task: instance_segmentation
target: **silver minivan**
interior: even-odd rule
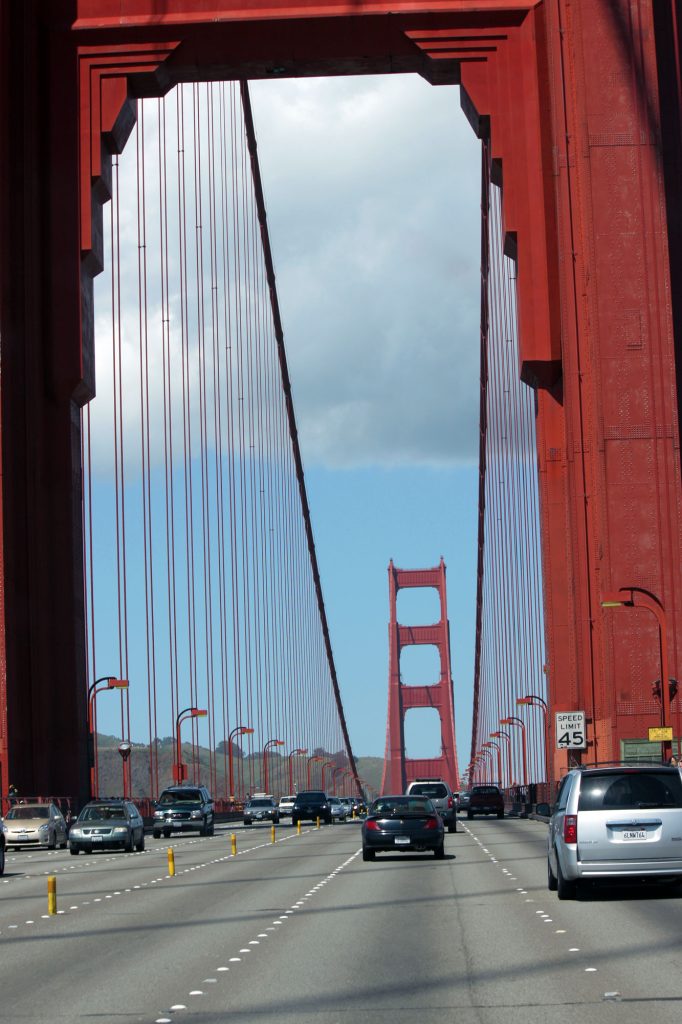
[[[551,814],[548,833],[548,888],[558,892],[559,899],[573,899],[580,880],[621,879],[628,881],[650,878],[682,882],[682,778],[678,767],[642,765],[571,770],[563,779]]]
[[[442,779],[417,779],[407,785],[406,795],[424,797],[430,800],[443,821],[449,833],[457,832],[457,823],[455,803],[452,791],[447,783]]]

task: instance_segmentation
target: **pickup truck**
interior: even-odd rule
[[[477,814],[496,814],[498,818],[503,818],[504,814],[504,802],[502,794],[499,788],[494,785],[480,785],[472,787],[469,804],[467,810],[467,818],[471,819]]]

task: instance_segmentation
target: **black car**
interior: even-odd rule
[[[161,793],[154,812],[152,830],[153,838],[158,839],[162,834],[167,838],[173,832],[198,830],[201,836],[212,836],[214,832],[214,805],[208,790],[202,786],[176,786],[168,788]]]
[[[319,818],[327,824],[331,824],[332,820],[331,808],[326,795],[323,791],[303,791],[297,795],[292,810],[292,824],[297,825],[299,821],[309,820],[314,822]]]
[[[430,799],[402,795],[380,797],[370,806],[367,817],[362,826],[362,854],[364,862],[374,860],[376,852],[420,852],[432,850],[438,859],[444,858],[444,824]]]
[[[129,801],[122,799],[98,799],[90,802],[84,807],[69,832],[69,847],[71,855],[77,855],[82,851],[89,854],[98,849],[107,849],[119,847],[128,852],[144,850],[144,825],[143,820],[136,806]]]

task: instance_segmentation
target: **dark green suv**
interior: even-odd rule
[[[152,831],[153,837],[157,839],[163,834],[167,839],[172,832],[199,831],[200,836],[212,836],[214,832],[214,805],[208,790],[202,786],[175,786],[168,788],[162,792],[156,805],[153,818]]]

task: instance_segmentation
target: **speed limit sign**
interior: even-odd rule
[[[571,712],[555,712],[556,738],[556,746],[560,749],[586,749],[586,717],[584,711],[575,711]]]

